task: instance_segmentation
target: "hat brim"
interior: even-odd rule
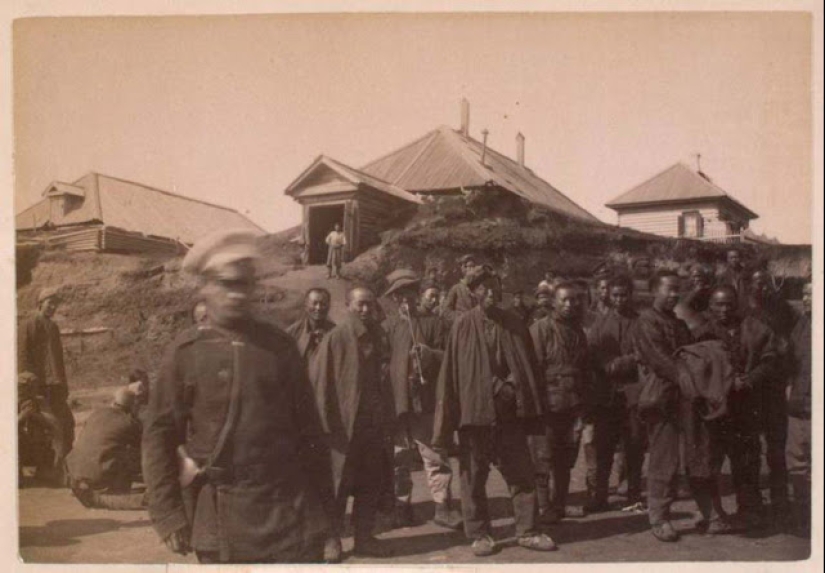
[[[405,288],[413,286],[417,288],[420,285],[421,281],[420,279],[404,278],[396,281],[388,287],[384,294],[385,297],[389,296],[394,293]]]

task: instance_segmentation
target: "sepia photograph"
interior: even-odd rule
[[[522,9],[392,11],[342,5],[331,12],[23,15],[8,21],[12,169],[4,227],[9,243],[9,345],[3,362],[4,398],[17,416],[16,435],[6,446],[16,565],[340,564],[377,567],[518,564],[756,564],[808,569],[821,555],[821,455],[822,343],[821,154],[821,8],[773,10],[635,11]]]

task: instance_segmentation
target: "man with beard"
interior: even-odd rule
[[[447,320],[452,321],[462,313],[470,310],[477,305],[477,301],[472,291],[467,284],[468,277],[474,272],[477,266],[477,262],[474,256],[468,254],[459,258],[458,262],[462,277],[458,282],[450,288],[446,296],[442,310],[442,316]]]
[[[562,282],[555,287],[553,302],[553,313],[533,324],[530,331],[537,358],[539,372],[543,375],[542,386],[548,411],[545,415],[545,435],[548,447],[549,463],[548,469],[553,475],[553,496],[547,511],[542,516],[542,521],[549,524],[556,523],[566,516],[579,517],[583,515],[581,508],[566,508],[570,482],[570,474],[577,457],[585,415],[590,402],[591,373],[586,335],[582,327],[583,309],[581,291],[577,285],[569,282]],[[538,496],[546,496],[548,476],[539,469],[536,478]]]
[[[632,335],[638,315],[633,306],[632,295],[633,283],[628,277],[620,276],[610,280],[609,288],[611,310],[595,322],[588,333],[588,340],[595,371],[595,384],[594,393],[595,411],[593,417],[595,421],[596,471],[593,499],[585,509],[589,512],[609,511],[608,498],[609,481],[615,449],[621,443],[624,450],[628,484],[627,507],[641,507],[641,484],[645,445],[645,431],[638,412],[638,398],[640,387],[637,367],[638,358],[634,348]]]
[[[31,372],[39,382],[38,388],[46,410],[52,414],[61,426],[60,436],[62,441],[58,458],[46,477],[53,485],[64,485],[63,457],[72,447],[74,442],[75,420],[68,403],[69,389],[65,370],[63,348],[59,328],[56,323],[52,320],[60,302],[57,289],[43,289],[38,296],[38,310],[36,314],[21,325],[18,331],[18,372]]]
[[[448,448],[454,431],[458,430],[462,505],[465,533],[472,542],[472,552],[479,557],[491,555],[497,548],[492,536],[486,489],[490,463],[495,463],[508,485],[513,506],[517,542],[520,546],[539,551],[550,551],[556,548],[551,538],[538,532],[535,525],[535,496],[532,465],[526,437],[526,425],[543,413],[536,380],[535,360],[528,332],[519,318],[499,308],[501,288],[498,278],[481,269],[468,279],[468,284],[480,302],[477,307],[459,317],[451,328],[438,381],[433,444]]]
[[[760,458],[759,428],[762,397],[769,391],[767,387],[776,382],[776,370],[779,358],[779,348],[776,335],[765,323],[751,316],[742,316],[738,308],[738,294],[732,286],[725,284],[713,289],[710,299],[711,319],[697,336],[703,339],[714,339],[722,341],[734,373],[733,391],[728,398],[728,416],[712,426],[711,444],[712,470],[718,476],[725,456],[730,458],[738,509],[738,520],[744,527],[758,527],[761,523],[762,500],[759,488]]]
[[[698,263],[691,266],[689,277],[690,290],[682,298],[674,309],[675,315],[686,323],[692,332],[702,327],[706,321],[710,295],[713,285],[713,278],[711,269],[706,265]]]
[[[183,331],[167,348],[156,385],[152,388],[143,436],[143,474],[148,490],[149,515],[158,534],[172,552],[186,554],[193,549],[200,563],[321,562],[329,525],[321,505],[321,494],[331,487],[314,468],[323,453],[322,431],[306,370],[294,341],[284,331],[252,317],[252,303],[256,285],[255,262],[258,256],[255,235],[246,231],[222,231],[199,240],[188,252],[181,266],[200,280],[200,294],[207,307],[206,322]]]
[[[376,319],[376,297],[369,288],[359,286],[348,291],[346,297],[347,317],[325,336],[318,350],[317,369],[312,380],[324,430],[328,434],[334,487],[333,525],[337,543],[335,552],[330,548],[329,561],[341,560],[340,540],[348,497],[353,496],[354,555],[371,557],[390,557],[390,551],[372,535],[377,513],[382,501],[392,489],[392,430],[394,419],[392,390],[382,382],[383,365],[388,355],[385,335]]]
[[[661,541],[674,542],[680,537],[670,522],[670,507],[674,499],[679,468],[679,409],[678,368],[672,354],[679,348],[693,341],[686,324],[674,316],[673,309],[679,300],[680,282],[678,275],[673,271],[659,270],[651,279],[649,288],[654,297],[652,307],[641,312],[632,333],[633,345],[639,359],[639,373],[641,383],[639,409],[647,428],[649,451],[648,476],[648,495],[649,519],[653,535]]]
[[[289,327],[286,332],[295,339],[301,355],[310,367],[311,373],[313,360],[321,341],[326,334],[335,327],[334,323],[327,318],[330,309],[331,297],[330,293],[327,289],[319,287],[311,287],[304,295],[304,316]]]
[[[423,287],[419,296],[420,279],[411,270],[397,270],[387,276],[388,288],[385,295],[393,300],[398,308],[398,313],[385,321],[384,326],[390,347],[389,374],[395,404],[396,426],[395,467],[396,525],[403,528],[412,524],[412,489],[411,468],[418,457],[422,460],[430,492],[435,504],[434,524],[451,529],[458,529],[461,525],[460,515],[450,509],[452,472],[447,451],[432,447],[432,435],[435,406],[435,387],[448,331],[448,324],[434,312],[433,300],[438,301],[437,289]]]
[[[803,314],[799,318],[791,334],[792,366],[790,382],[788,389],[788,416],[787,465],[794,496],[796,529],[803,534],[810,534],[811,502],[811,352],[811,333],[812,285],[810,280],[803,286]]]
[[[788,374],[792,369],[792,358],[789,348],[791,334],[797,319],[793,310],[781,294],[774,290],[772,278],[766,268],[759,268],[751,275],[746,304],[746,313],[762,321],[773,331],[777,338],[777,366],[773,372],[774,379],[762,386],[761,433],[764,437],[766,446],[766,458],[769,470],[771,512],[777,522],[783,521],[787,516],[789,505],[787,494],[788,480],[785,451],[786,447],[788,418],[785,392],[788,382]]]

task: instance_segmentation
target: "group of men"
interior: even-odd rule
[[[669,517],[680,474],[686,476],[701,517],[695,527],[705,534],[731,533],[761,526],[765,516],[759,482],[762,435],[766,436],[773,516],[789,515],[788,473],[802,524],[810,519],[811,290],[806,284],[801,317],[786,312],[763,270],[747,277],[732,252],[725,272],[717,277],[701,264],[691,269],[689,292],[683,295],[680,277],[672,271],[658,270],[645,285],[653,305],[638,312],[633,301],[638,281],[617,272],[600,274],[593,285],[547,276],[535,292],[538,306],[530,309],[519,296],[503,307],[501,276],[469,255],[459,260],[463,278],[446,293],[433,281],[404,268],[390,273],[383,294],[395,310],[384,315],[373,289],[359,285],[347,291],[345,319],[336,325],[329,318],[331,294],[320,286],[305,293],[303,317],[284,331],[254,316],[255,237],[245,232],[223,232],[198,242],[187,254],[182,267],[199,278],[202,311],[192,327],[180,334],[166,352],[144,416],[142,469],[150,516],[160,537],[174,553],[194,552],[200,562],[340,562],[347,500],[352,497],[353,554],[387,558],[392,552],[374,534],[378,512],[390,509],[397,527],[413,524],[411,472],[422,464],[434,506],[433,522],[446,529],[463,529],[476,556],[488,556],[505,545],[493,539],[486,489],[491,464],[497,466],[509,489],[515,521],[515,544],[538,552],[557,549],[546,528],[564,519],[609,510],[609,483],[615,455],[620,451],[627,484],[627,507],[644,510],[642,466],[648,452],[646,508],[654,537],[669,542],[680,538]],[[588,501],[582,508],[568,505],[569,479],[584,440]],[[729,459],[738,511],[728,514],[722,507],[718,486],[724,459]],[[458,457],[460,509],[453,497],[451,455]],[[592,285],[596,301],[588,303]]]

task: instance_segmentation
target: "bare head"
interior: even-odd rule
[[[660,270],[650,279],[650,288],[654,296],[653,306],[661,311],[671,312],[675,307],[679,300],[680,292],[680,280],[678,276],[675,272],[668,270]]]
[[[625,313],[632,308],[632,304],[633,282],[627,277],[622,276],[611,279],[609,287],[610,306],[620,313]]]
[[[419,298],[419,304],[422,310],[426,312],[432,312],[439,306],[441,291],[437,286],[427,286],[423,288]]]
[[[376,300],[374,293],[367,287],[357,286],[348,291],[346,298],[347,310],[367,324],[375,320]]]
[[[331,306],[331,294],[327,289],[319,287],[312,287],[306,293],[304,299],[304,308],[306,313],[310,320],[317,323],[326,320]]]
[[[742,268],[742,257],[740,251],[737,249],[733,248],[726,251],[726,260],[729,267],[738,270]]]
[[[582,299],[581,290],[576,284],[569,282],[562,282],[555,288],[553,298],[553,309],[556,315],[561,318],[567,320],[578,320],[582,314]]]
[[[721,285],[713,289],[710,297],[709,308],[714,318],[721,324],[726,326],[734,323],[737,317],[738,299],[736,289],[729,285]]]
[[[598,301],[604,304],[609,304],[610,292],[609,293],[610,279],[607,277],[601,277],[596,282],[596,290]]]
[[[691,268],[689,277],[690,277],[691,288],[696,291],[708,290],[712,285],[712,275],[711,270],[707,265],[697,264]]]

